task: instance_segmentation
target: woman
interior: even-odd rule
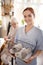
[[[10,25],[11,24],[10,30],[8,36],[5,36],[4,40],[5,39],[7,41],[12,41],[13,42],[16,31],[18,27],[18,24],[15,18],[13,16],[11,19]]]
[[[10,54],[9,54],[8,50],[12,49],[12,47],[14,44],[13,45],[14,41],[14,38],[16,33],[17,27],[17,22],[14,17],[11,19],[11,24],[10,31],[7,37],[6,35],[4,39],[5,39],[6,42],[7,40],[7,45],[5,42],[5,47],[1,53],[1,60],[6,64],[8,64],[11,58]],[[7,58],[7,59],[6,60],[6,58]]]
[[[36,60],[38,55],[43,51],[43,38],[41,30],[35,27],[33,23],[34,23],[34,20],[33,19],[35,18],[35,14],[33,8],[29,7],[31,8],[27,7],[28,8],[24,9],[23,13],[24,19],[27,24],[28,25],[24,25],[26,26],[19,29],[18,30],[15,37],[15,42],[18,43],[21,41],[22,41],[22,42],[25,46],[25,42],[24,44],[23,41],[30,43],[27,45],[28,48],[29,44],[34,46],[30,47],[32,48],[32,53],[33,53],[31,57],[25,60],[24,62],[18,59],[19,58],[16,59],[17,63],[17,65],[37,65],[37,64]]]

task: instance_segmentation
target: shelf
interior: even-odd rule
[[[9,13],[11,9],[12,7],[13,9],[13,5],[9,4],[10,5],[4,5],[3,4],[2,9],[3,7],[5,12],[3,13]]]

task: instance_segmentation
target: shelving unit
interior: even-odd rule
[[[13,8],[14,7],[12,1],[12,0],[7,1],[5,0],[4,1],[2,0],[2,10],[3,8],[2,14],[2,16],[4,12],[4,15],[8,15],[11,10],[11,8]]]

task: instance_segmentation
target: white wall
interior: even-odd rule
[[[24,8],[31,6],[30,7],[33,7],[35,11],[35,15],[37,16],[35,17],[35,22],[34,22],[35,23],[35,26],[40,27],[40,29],[42,29],[43,30],[43,4],[42,5],[40,1],[42,1],[40,0],[40,1],[38,1],[38,3],[37,3],[37,0],[34,0],[34,1],[30,0],[30,2],[24,2],[24,1],[27,1],[25,0],[23,1],[23,0],[21,1],[20,0],[15,0],[15,2],[14,2],[14,12],[15,12],[15,15],[14,15],[17,19],[18,20],[19,26],[21,26],[21,21],[23,18],[22,12]],[[33,2],[35,3],[33,4]],[[32,2],[32,3],[31,3]]]

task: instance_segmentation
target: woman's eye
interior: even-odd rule
[[[23,17],[26,18],[26,16]]]
[[[28,15],[28,17],[33,17],[30,15]]]

